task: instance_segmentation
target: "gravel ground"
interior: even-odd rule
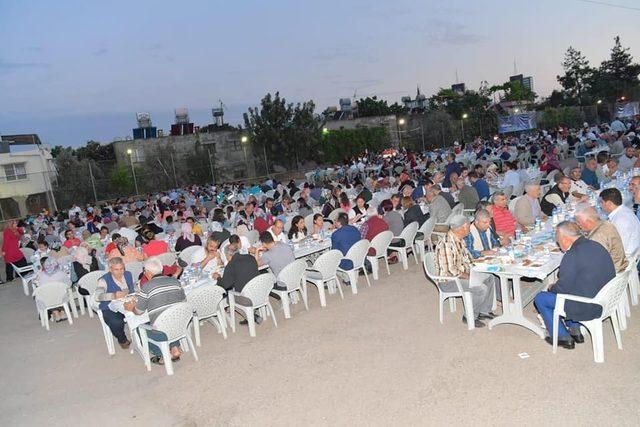
[[[472,424],[479,425],[541,425],[561,422],[566,425],[637,425],[640,415],[637,402],[640,391],[640,339],[637,322],[640,310],[633,306],[629,329],[622,334],[624,350],[617,350],[610,324],[605,327],[605,364],[594,364],[590,339],[572,351],[561,349],[553,356],[550,346],[529,331],[511,324],[468,331],[461,321],[461,304],[455,314],[446,311],[444,325],[438,322],[436,289],[425,278],[421,268],[412,262],[408,271],[395,264],[390,277],[385,274],[368,289],[361,276],[359,295],[329,296],[327,308],[320,308],[316,292],[311,291],[309,312],[300,304],[293,306],[293,318],[286,321],[278,310],[278,329],[269,320],[258,327],[257,338],[249,338],[247,327],[241,327],[225,341],[210,325],[203,326],[199,363],[186,353],[175,367],[175,376],[167,377],[160,366],[147,373],[140,358],[118,348],[115,356],[109,358],[98,321],[82,315],[73,325],[55,323],[49,332],[40,327],[32,299],[25,296],[15,283],[0,287],[0,319],[3,341],[11,344],[0,355],[3,370],[0,398],[2,425],[130,425],[419,425]],[[517,354],[527,352],[531,357],[522,360]],[[527,316],[536,317],[528,306]]]

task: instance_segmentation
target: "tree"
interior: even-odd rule
[[[102,145],[102,144],[96,141],[90,140],[82,147],[76,148],[75,153],[79,160],[87,159],[91,159],[96,161],[115,160],[115,154],[113,144]]]
[[[301,153],[305,156],[304,149],[313,141],[320,137],[320,119],[314,115],[315,104],[311,101],[295,105],[289,103],[276,92],[274,96],[268,94],[262,99],[260,108],[250,108],[244,115],[245,126],[250,135],[256,153],[264,150],[267,154],[268,159],[277,159],[282,161],[284,165],[290,168],[298,162]]]
[[[616,36],[614,39],[614,45],[609,59],[602,62],[598,71],[594,75],[592,79],[595,94],[606,99],[614,100],[639,85],[638,75],[640,74],[640,64],[634,63],[633,58],[629,52],[629,48],[623,48],[621,44],[620,37]]]
[[[362,98],[356,101],[358,116],[361,117],[388,116],[386,115],[402,115],[408,112],[407,108],[398,104],[397,102],[389,106],[386,100],[377,99],[377,96]]]
[[[579,51],[570,46],[565,54],[564,60],[562,64],[565,74],[556,78],[563,88],[565,97],[582,106],[584,94],[588,91],[590,82],[595,70],[589,66],[589,63],[585,56]]]
[[[493,94],[494,93],[502,91],[503,95],[501,96],[501,100],[506,101],[529,101],[533,102],[537,96],[536,93],[523,86],[521,82],[516,80],[517,81],[508,81],[501,85],[494,85],[489,88],[489,93]]]

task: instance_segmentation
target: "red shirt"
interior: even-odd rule
[[[66,240],[63,245],[64,247],[69,248],[73,246],[78,246],[81,244],[81,240],[75,237],[74,236],[73,238]]]
[[[501,233],[505,233],[511,236],[515,236],[516,225],[516,221],[514,217],[511,213],[506,207],[500,208],[494,205],[492,209],[493,213],[493,219],[495,224],[496,232]]]
[[[104,253],[107,254],[111,252],[112,250],[116,248],[116,244],[114,242],[110,242],[106,247]]]
[[[362,237],[370,241],[379,234],[384,231],[389,230],[388,224],[381,218],[377,216],[372,216],[364,223],[362,229],[366,228],[365,234]],[[368,251],[368,255],[372,256],[376,255],[375,249],[371,248]]]
[[[143,252],[149,257],[159,255],[168,252],[168,245],[165,241],[157,240],[152,240],[148,243],[143,245]]]
[[[24,254],[22,252],[19,247],[19,241],[20,237],[23,233],[22,229],[20,228],[17,229],[17,234],[13,232],[10,228],[6,228],[3,233],[3,239],[2,250],[4,253],[4,258],[5,262],[12,263],[19,261],[24,258]]]

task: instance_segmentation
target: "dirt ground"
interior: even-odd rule
[[[0,286],[0,322],[5,349],[0,355],[3,368],[0,396],[0,423],[7,426],[24,425],[236,425],[473,425],[538,425],[562,422],[566,425],[637,425],[640,418],[640,338],[638,326],[640,310],[633,306],[629,329],[622,334],[624,350],[617,350],[610,324],[605,328],[605,364],[594,364],[590,339],[572,351],[561,349],[554,356],[549,345],[527,330],[510,324],[468,331],[461,321],[461,303],[456,313],[446,311],[444,325],[438,322],[437,291],[425,278],[421,268],[412,262],[408,271],[395,264],[390,277],[385,274],[368,289],[360,276],[360,294],[329,295],[326,309],[320,308],[317,294],[310,288],[310,311],[305,311],[301,303],[293,306],[293,319],[285,320],[277,310],[278,328],[269,320],[258,327],[257,338],[249,338],[247,327],[241,327],[225,341],[209,323],[202,328],[202,347],[198,348],[199,363],[186,353],[175,366],[175,376],[167,377],[163,368],[156,366],[148,373],[138,355],[117,348],[115,357],[108,356],[98,320],[82,316],[73,324],[53,324],[50,332],[39,326],[33,302],[17,284]],[[523,360],[517,355],[524,351],[531,356]]]

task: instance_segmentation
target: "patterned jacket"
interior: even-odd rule
[[[461,274],[470,272],[472,258],[465,244],[464,240],[457,238],[450,230],[445,237],[436,245],[435,254],[436,271],[439,276],[455,277]]]

